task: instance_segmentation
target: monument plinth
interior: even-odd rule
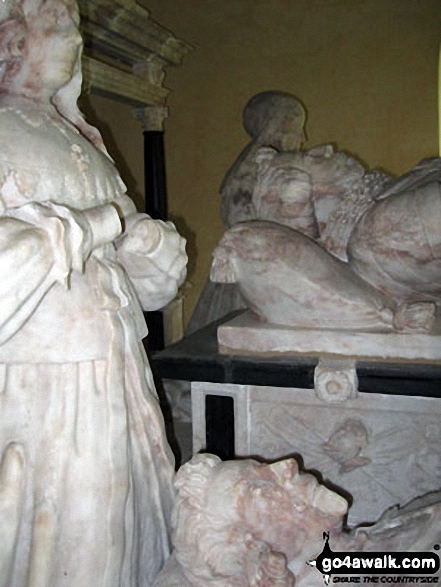
[[[431,334],[422,333],[406,334],[387,331],[361,331],[297,328],[272,324],[263,322],[249,310],[223,324],[218,328],[217,335],[220,352],[224,354],[277,355],[277,354],[340,357],[345,357],[361,359],[417,361],[439,362],[441,358],[441,323],[439,318]]]

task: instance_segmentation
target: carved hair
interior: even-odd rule
[[[37,16],[41,9],[50,3],[55,5],[63,5],[78,18],[78,8],[76,0],[1,0],[0,5],[0,93],[7,93],[8,84],[19,72],[22,64],[26,58],[26,39],[28,32],[27,20],[31,14]],[[91,142],[99,149],[107,154],[102,138],[98,130],[87,123],[77,105],[77,101],[81,92],[82,77],[81,68],[82,47],[78,55],[70,81],[59,90],[51,99],[53,104],[61,115],[70,122]]]
[[[230,500],[214,513],[207,503],[209,494],[222,479],[215,479],[219,466],[224,466],[219,458],[213,455],[198,455],[180,469],[176,477],[175,485],[178,491],[172,518],[172,524],[174,531],[173,541],[175,549],[175,555],[182,568],[184,574],[192,585],[206,585],[206,581],[218,577],[228,581],[227,577],[243,578],[243,587],[249,586],[249,578],[244,568],[244,560],[251,550],[259,558],[259,553],[269,551],[267,543],[255,539],[243,527],[239,527],[237,512],[237,503],[241,494],[240,487],[236,484]],[[250,467],[256,464],[249,460]],[[223,585],[222,579],[220,579],[218,585]],[[231,484],[231,475],[227,481]],[[241,466],[246,466],[244,461]]]
[[[339,528],[347,509],[347,502],[340,496],[321,486],[310,475],[303,478],[294,459],[285,459],[272,464],[262,464],[250,459],[221,462],[219,458],[212,455],[198,455],[179,470],[175,482],[177,496],[172,517],[174,557],[179,566],[179,571],[192,587],[205,587],[209,584],[218,587],[247,587],[269,585],[292,587],[294,578],[287,565],[286,554],[303,551],[308,552],[318,533]]]
[[[4,2],[0,2],[0,85],[2,86],[15,76],[18,72],[22,63],[25,44],[26,32],[25,16],[23,10],[23,3],[10,0]]]

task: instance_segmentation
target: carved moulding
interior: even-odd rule
[[[180,65],[183,57],[191,51],[191,46],[184,41],[178,39],[170,32],[152,20],[149,12],[144,6],[133,0],[78,0],[82,22],[81,31],[84,39],[83,72],[83,91],[87,93],[99,93],[136,106],[164,106],[169,91],[163,86],[165,68]]]
[[[350,359],[326,359],[322,358],[315,369],[314,374],[314,380],[315,390],[318,398],[331,403],[338,402],[342,402],[348,399],[352,399],[356,397],[358,390],[358,381],[355,361]]]
[[[319,354],[320,356],[370,358],[418,360],[437,362],[441,361],[441,336],[439,336],[439,326],[434,334],[420,332],[403,334],[399,332],[365,331],[334,330],[326,328],[311,328],[291,327],[263,322],[249,310],[218,327],[217,335],[220,352],[226,354],[261,354],[276,355],[280,353],[309,355]]]

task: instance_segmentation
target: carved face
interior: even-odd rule
[[[298,115],[291,115],[293,116],[288,116],[282,120],[281,127],[281,132],[279,140],[279,147],[282,152],[291,151],[298,151],[306,139],[304,128],[305,120],[304,116]]]
[[[290,558],[303,551],[306,543],[310,540],[321,536],[323,531],[339,525],[347,509],[347,502],[341,497],[320,484],[313,475],[299,472],[297,464],[292,458],[267,466],[257,466],[252,475],[248,475],[246,494],[239,505],[242,509],[242,514],[253,535],[269,543],[275,549],[285,553]]]
[[[275,148],[281,152],[285,152],[298,151],[306,139],[304,128],[305,122],[305,114],[297,109],[291,111],[287,110],[274,113],[272,118],[267,121],[266,127],[260,139],[261,144],[268,144]]]
[[[265,541],[275,550],[285,553],[289,560],[305,550],[305,546],[312,540],[315,545],[320,542],[323,531],[335,529],[340,526],[348,506],[346,500],[319,483],[313,475],[299,472],[296,460],[288,459],[271,465],[262,465],[252,460],[223,463],[215,473],[210,488],[208,499],[208,509],[215,518],[234,520],[237,527],[244,528],[256,539]]]
[[[292,94],[276,91],[268,91],[257,94],[250,99],[245,107],[243,115],[244,128],[251,138],[261,145],[270,145],[281,151],[297,150],[306,139],[304,129],[306,118],[306,112],[300,101]]]
[[[57,91],[71,80],[76,63],[79,58],[82,41],[78,28],[79,20],[78,11],[74,3],[57,0],[47,0],[42,2],[32,1],[27,2],[29,7],[25,14],[27,31],[21,69],[14,82],[15,92],[24,95],[35,98],[54,95]]]
[[[349,184],[363,176],[364,172],[364,168],[358,161],[342,152],[335,152],[332,145],[324,145],[303,153],[298,153],[293,156],[293,165],[310,174],[312,179],[313,184],[329,184],[338,183],[342,181]]]

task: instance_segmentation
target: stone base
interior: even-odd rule
[[[361,332],[291,328],[262,322],[250,312],[245,312],[218,328],[218,335],[219,352],[227,354],[274,354],[283,353],[309,355],[322,355],[364,358],[413,360],[436,361],[441,360],[441,335],[415,334],[400,334],[387,332]]]
[[[351,526],[377,520],[386,509],[397,504],[404,505],[416,497],[441,488],[441,400],[436,398],[410,397],[377,393],[358,393],[339,403],[321,398],[318,390],[202,382],[192,382],[193,438],[193,454],[206,449],[206,396],[227,396],[234,400],[234,434],[235,454],[240,457],[257,457],[271,461],[290,456],[297,456],[305,469],[320,472],[324,481],[352,501],[348,521]]]

